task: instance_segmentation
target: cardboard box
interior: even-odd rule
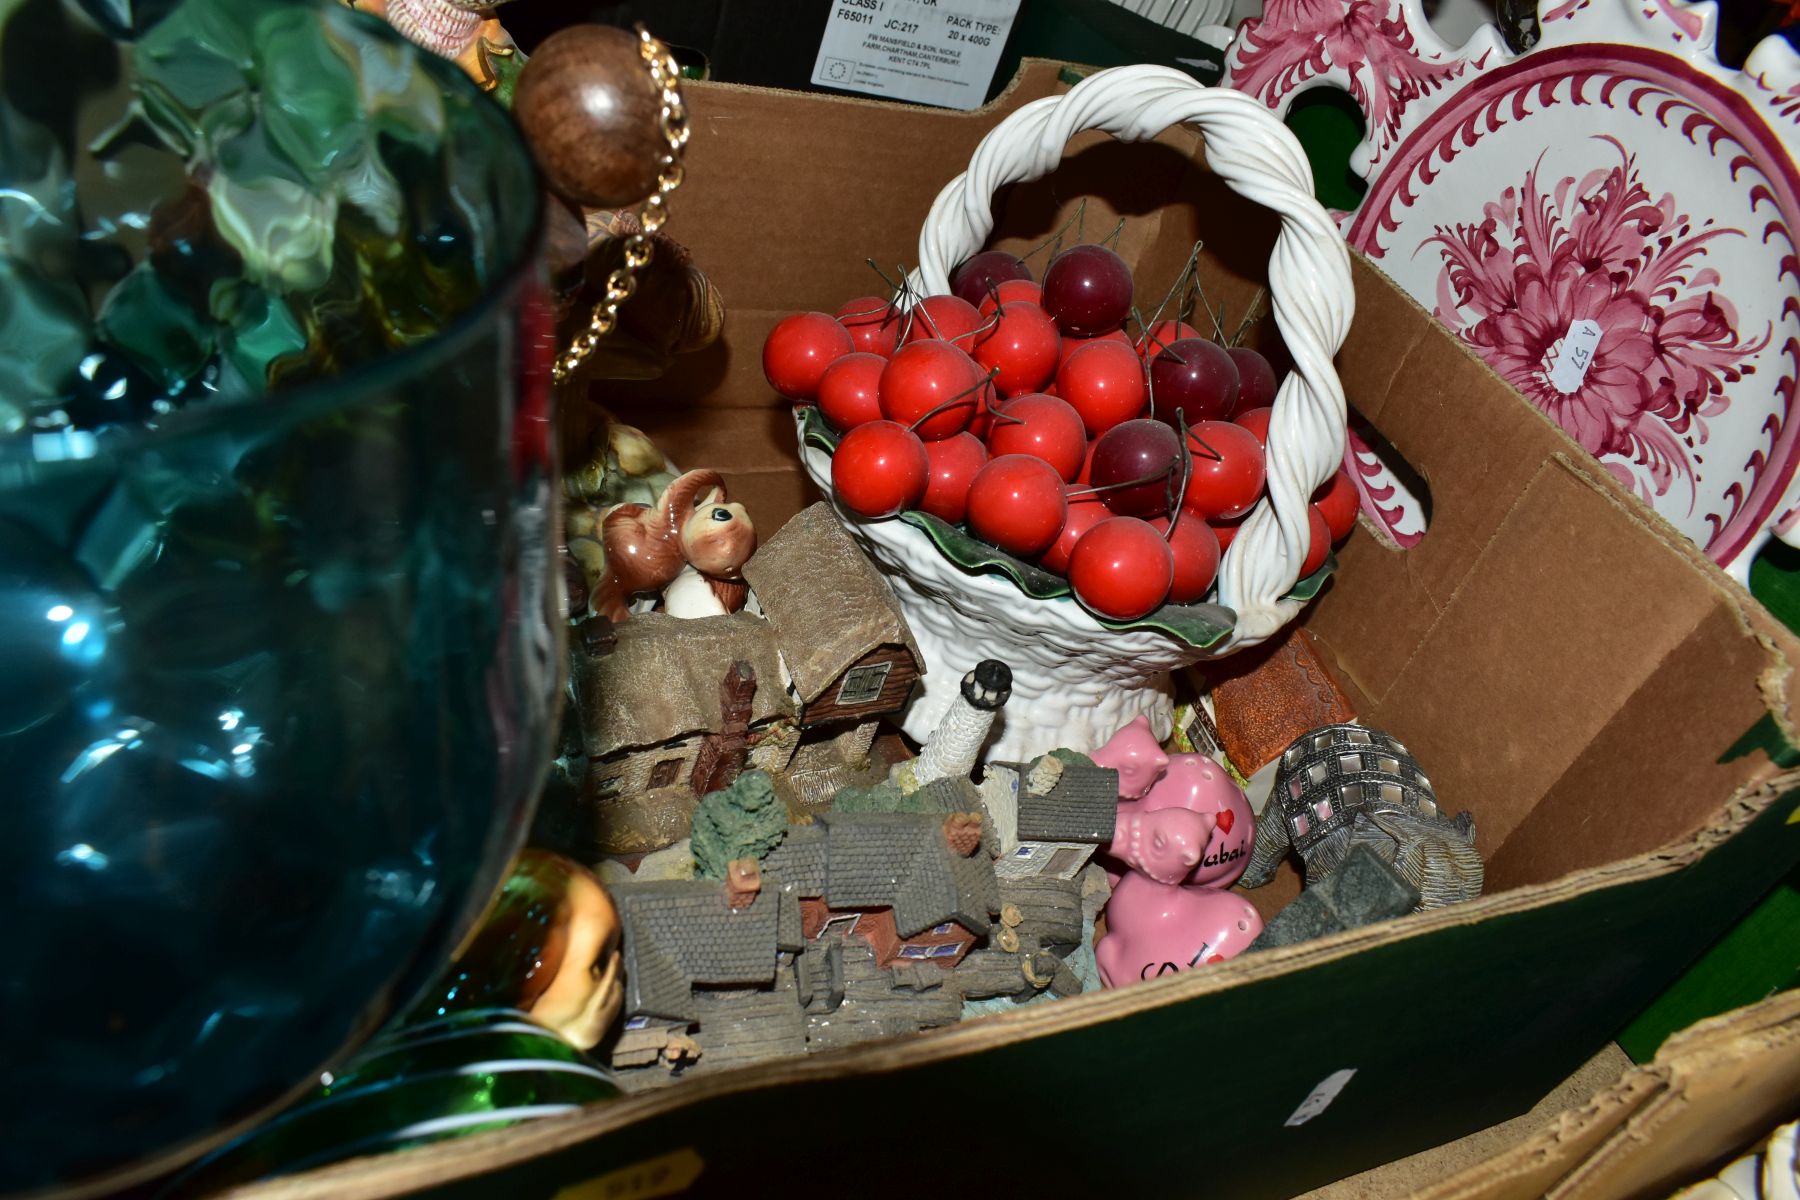
[[[1341,571],[1306,617],[1367,722],[1399,734],[1427,767],[1444,804],[1476,814],[1491,894],[1475,902],[1153,981],[848,1051],[697,1078],[591,1111],[250,1189],[260,1198],[385,1196],[427,1187],[452,1197],[657,1196],[689,1178],[700,1194],[1066,1193],[1072,1190],[1246,1198],[1286,1196],[1517,1115],[1576,1069],[1800,859],[1799,774],[1780,770],[1763,749],[1793,738],[1800,643],[1365,262],[1358,261],[1356,322],[1339,360],[1347,393],[1429,484],[1433,525],[1419,546],[1400,553],[1359,532],[1341,552]],[[761,379],[759,346],[776,319],[880,290],[863,259],[910,264],[928,203],[1003,113],[1065,86],[1056,65],[1031,62],[997,105],[973,115],[717,85],[690,88],[694,141],[671,227],[718,282],[731,309],[725,341],[656,384],[610,391],[607,400],[686,465],[720,466],[765,532],[809,501],[788,414]],[[1261,283],[1274,223],[1195,165],[1196,138],[1179,130],[1148,146],[1079,138],[1058,174],[1004,195],[1001,245],[1026,246],[1045,239],[1084,195],[1087,233],[1102,237],[1127,215],[1120,245],[1152,306],[1200,236],[1208,297],[1238,313]],[[1340,1071],[1355,1072],[1311,1121],[1289,1123],[1304,1100]],[[1271,910],[1293,893],[1293,878],[1253,894]]]
[[[1651,1063],[1632,1069],[1585,1104],[1559,1114],[1508,1151],[1458,1173],[1419,1194],[1417,1200],[1657,1200],[1711,1174],[1800,1111],[1800,993],[1786,993],[1700,1023],[1669,1038]]]

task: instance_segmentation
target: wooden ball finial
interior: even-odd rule
[[[571,201],[591,208],[633,205],[656,190],[659,156],[666,149],[659,122],[661,102],[639,48],[639,38],[621,29],[595,25],[566,28],[545,40],[527,62],[514,90],[513,111],[554,191]]]

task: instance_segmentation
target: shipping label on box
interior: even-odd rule
[[[835,0],[810,80],[815,84],[904,101],[968,110],[983,104],[1021,0]]]

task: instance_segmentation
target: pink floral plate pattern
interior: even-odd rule
[[[1743,72],[1724,70],[1713,55],[1714,8],[1671,0],[1568,0],[1541,13],[1542,40],[1523,55],[1508,54],[1491,26],[1457,49],[1436,38],[1413,0],[1268,0],[1263,19],[1245,23],[1227,56],[1227,82],[1281,111],[1308,87],[1333,84],[1348,91],[1368,117],[1368,131],[1351,164],[1371,185],[1359,208],[1339,216],[1345,235],[1628,487],[1740,578],[1763,541],[1794,526],[1800,446],[1794,388],[1800,372],[1800,185],[1791,153],[1800,132],[1800,56],[1777,38],[1760,45]],[[1353,428],[1346,460],[1363,493],[1365,514],[1402,546],[1423,535],[1421,508]]]

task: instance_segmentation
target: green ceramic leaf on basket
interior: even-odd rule
[[[952,563],[971,573],[1000,573],[1011,579],[1026,595],[1039,599],[1051,599],[1070,596],[1072,590],[1066,579],[1051,572],[1027,563],[975,538],[960,528],[928,513],[908,510],[899,519],[923,531]]]
[[[801,409],[802,435],[803,442],[817,447],[829,453],[835,453],[840,437],[829,426],[816,406],[808,405]]]

